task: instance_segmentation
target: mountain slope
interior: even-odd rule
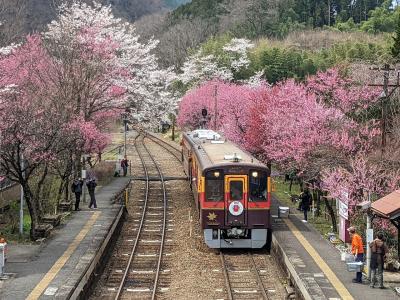
[[[16,19],[22,24],[23,32],[28,33],[43,30],[49,22],[55,18],[57,14],[57,7],[62,3],[68,1],[72,2],[74,0],[15,0],[11,1],[7,0],[0,0],[0,19],[2,22],[10,24],[10,27],[13,27]],[[166,12],[175,8],[182,4],[188,3],[191,0],[95,0],[105,5],[111,5],[114,13],[117,16],[132,22],[143,16],[161,12]],[[88,3],[92,3],[94,0],[81,0]],[[19,15],[15,14],[18,6]]]

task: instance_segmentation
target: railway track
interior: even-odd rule
[[[281,285],[277,277],[269,274],[273,260],[264,254],[257,254],[250,252],[246,253],[226,252],[220,251],[220,258],[225,281],[225,287],[228,300],[239,299],[276,299],[278,298],[276,287]]]
[[[168,270],[162,268],[162,264],[166,249],[168,249],[166,236],[167,228],[168,209],[167,193],[163,173],[145,144],[143,135],[138,135],[134,140],[134,144],[141,163],[145,180],[136,182],[136,190],[142,193],[141,198],[134,202],[131,208],[128,208],[129,214],[127,222],[123,227],[120,239],[117,244],[116,255],[113,255],[113,261],[107,271],[106,285],[101,287],[101,292],[94,295],[106,299],[155,299],[157,294],[167,289],[169,285],[168,276]],[[149,179],[159,177],[157,182]]]
[[[148,134],[147,132],[146,137],[156,143],[162,147],[168,152],[176,158],[177,158],[177,160],[181,162],[182,161],[181,150],[176,148],[172,145],[160,138],[159,138],[156,136],[149,133]]]

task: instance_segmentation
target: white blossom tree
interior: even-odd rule
[[[212,54],[205,53],[204,49],[200,48],[197,52],[189,57],[185,62],[182,68],[182,74],[180,74],[179,78],[183,84],[190,86],[195,86],[205,81],[210,80],[217,79],[225,81],[233,81],[235,78],[235,74],[249,67],[250,61],[248,54],[249,50],[255,46],[247,39],[238,39],[234,38],[222,47],[222,50]]]

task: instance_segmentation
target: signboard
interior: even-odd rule
[[[344,218],[341,215],[339,218],[339,238],[344,242],[350,242],[350,237],[348,232],[347,229],[349,226],[349,221]]]
[[[345,219],[346,220],[348,220],[348,205],[345,203],[339,200],[338,203],[339,215]]]
[[[366,232],[366,239],[368,245],[370,243],[374,240],[373,235],[373,229],[367,229]]]

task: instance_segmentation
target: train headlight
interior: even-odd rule
[[[220,176],[220,172],[216,171],[214,173],[214,177],[218,178]]]
[[[257,171],[253,171],[252,173],[252,177],[256,178],[257,176],[258,178],[258,172]]]

